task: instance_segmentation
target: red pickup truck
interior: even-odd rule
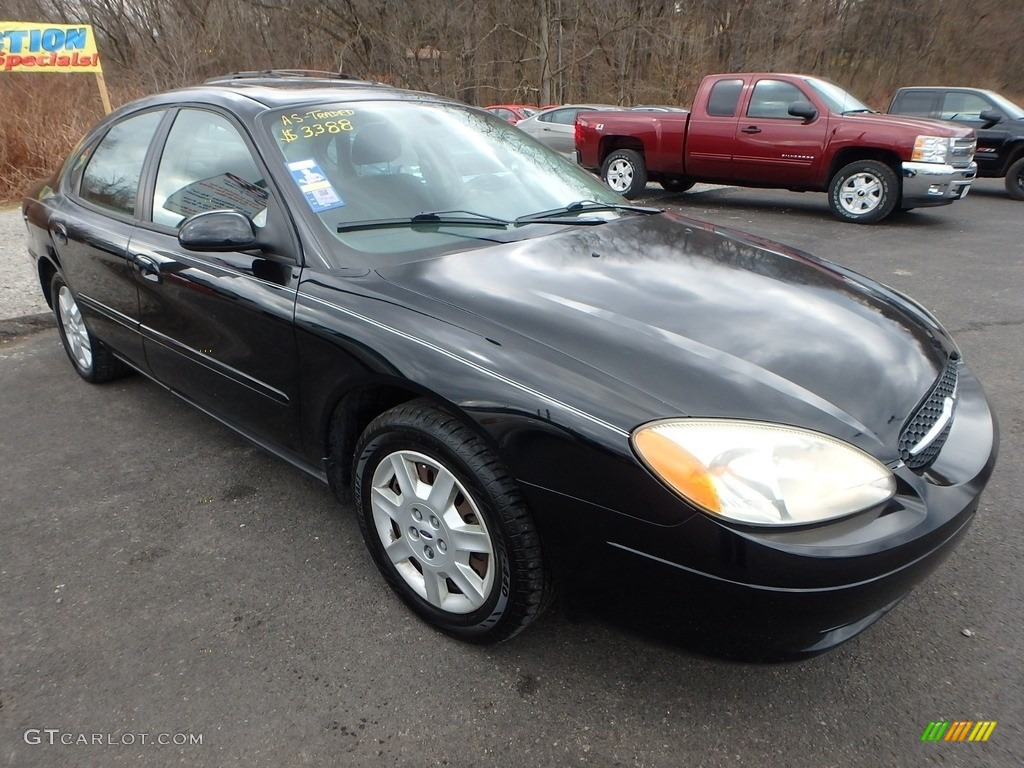
[[[977,142],[974,130],[942,121],[879,114],[831,82],[810,76],[774,73],[716,74],[703,79],[689,113],[615,112],[581,112],[576,121],[575,138],[578,162],[601,176],[610,187],[630,199],[641,193],[649,179],[672,191],[684,191],[697,182],[804,191],[827,191],[832,214],[840,220],[861,223],[877,223],[895,210],[947,204],[966,195],[978,170],[973,158]]]

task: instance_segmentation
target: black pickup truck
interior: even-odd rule
[[[996,93],[982,89],[955,87],[904,87],[897,91],[888,109],[888,113],[948,120],[975,128],[978,139],[975,159],[980,177],[1004,178],[1008,195],[1017,200],[1024,200],[1024,109]]]

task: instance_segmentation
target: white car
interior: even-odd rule
[[[582,111],[613,110],[623,110],[627,108],[604,104],[575,104],[550,108],[518,122],[516,126],[550,148],[571,159],[575,159],[574,127],[577,114]]]

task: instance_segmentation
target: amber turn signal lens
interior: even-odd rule
[[[707,468],[696,458],[667,437],[652,429],[641,431],[635,434],[634,439],[636,450],[653,471],[672,487],[691,501],[708,511],[720,513],[721,503],[712,478]]]

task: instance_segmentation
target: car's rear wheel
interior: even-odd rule
[[[643,156],[638,151],[627,149],[613,151],[605,160],[602,167],[602,178],[611,189],[628,199],[632,199],[640,195],[645,189],[648,176]]]
[[[1024,200],[1024,156],[1014,162],[1009,168],[1004,181],[1007,192],[1014,200]]]
[[[100,383],[118,378],[130,372],[130,368],[120,360],[116,358],[104,344],[94,338],[88,329],[74,295],[62,277],[58,273],[51,282],[51,302],[56,319],[61,342],[76,372],[85,380],[94,383]]]
[[[517,486],[482,440],[452,415],[423,401],[398,406],[375,419],[362,434],[355,452],[355,493],[360,527],[370,553],[391,587],[423,619],[452,636],[479,643],[503,641],[522,630],[539,615],[551,597],[551,582],[542,557],[539,536]]]
[[[667,191],[675,193],[681,193],[687,191],[695,185],[695,180],[685,177],[672,177],[670,178],[664,178],[659,182],[663,188]]]
[[[898,179],[893,169],[881,162],[872,160],[861,160],[848,164],[837,172],[830,183],[829,192],[830,209],[836,218],[842,221],[866,224],[880,221],[892,213],[898,203],[899,189]]]

